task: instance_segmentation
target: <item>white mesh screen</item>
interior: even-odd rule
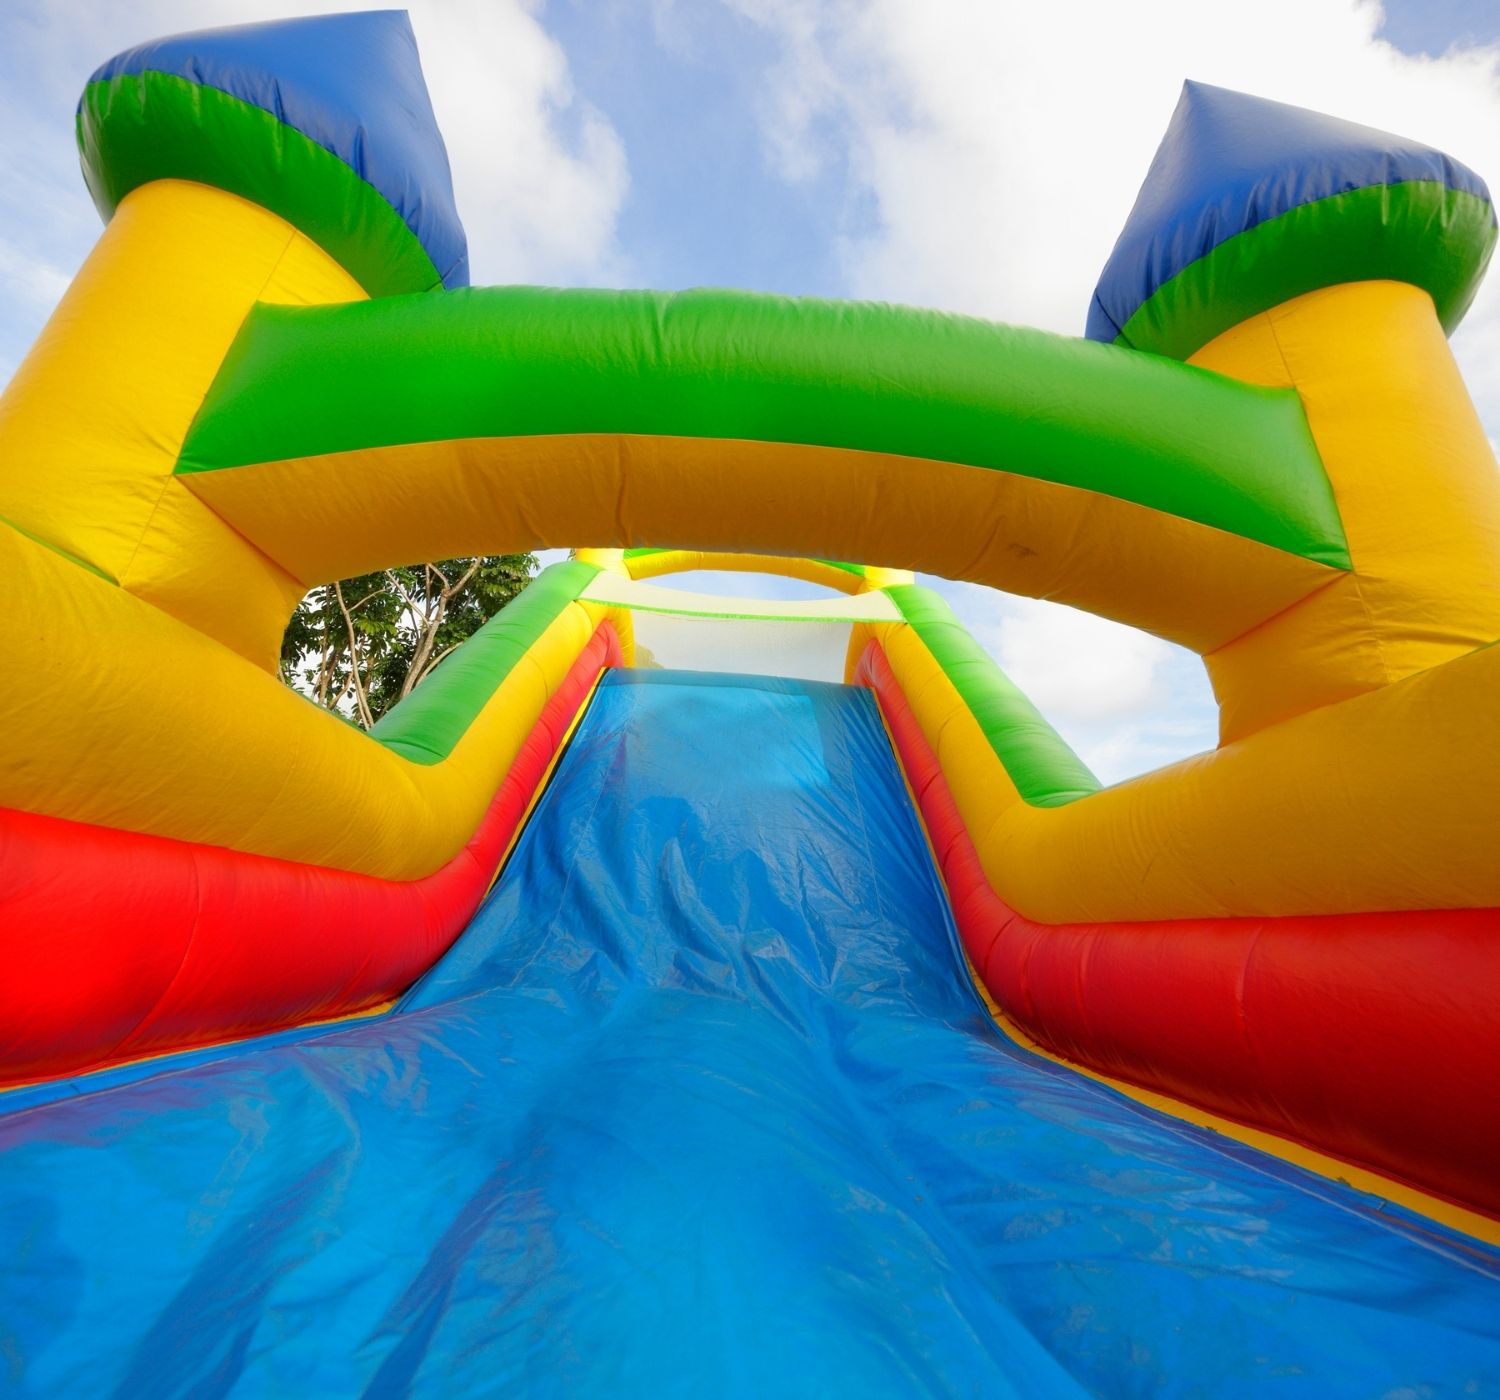
[[[854,621],[897,621],[901,616],[891,599],[882,592],[791,601],[707,595],[638,581],[605,571],[592,580],[582,595],[585,599],[631,610],[638,667],[722,672],[841,682]]]
[[[632,610],[637,667],[725,672],[841,682],[853,624],[841,621],[789,621],[695,616]]]

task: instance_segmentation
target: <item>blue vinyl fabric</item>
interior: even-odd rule
[[[1113,343],[1136,311],[1170,280],[1223,243],[1299,206],[1369,186],[1428,181],[1490,201],[1487,183],[1464,164],[1424,144],[1321,113],[1190,80],[1186,83],[1133,208],[1101,275],[1087,315],[1086,337]],[[1411,230],[1410,237],[1436,239],[1442,230]]]
[[[385,10],[293,18],[198,31],[148,42],[115,56],[92,74],[90,83],[155,71],[218,90],[267,112],[339,158],[386,199],[423,246],[447,288],[469,285],[468,242],[457,210],[446,148],[433,112],[412,29],[405,10]]]
[[[1349,1191],[1154,1113],[999,1036],[966,979],[940,884],[869,692],[813,683],[664,673],[608,673],[495,892],[457,946],[389,1017],[173,1064],[0,1118],[0,1391],[26,1395],[707,1395],[720,1396],[1413,1395],[1492,1393],[1500,1386],[1500,1256]]]

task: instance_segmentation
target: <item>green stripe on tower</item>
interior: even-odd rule
[[[339,158],[266,111],[223,92],[170,74],[147,72],[89,84],[84,93],[76,126],[84,173],[93,199],[106,222],[129,191],[157,179],[179,179],[204,184],[238,195],[277,214],[325,249],[374,297],[422,291],[441,286],[441,277],[418,239],[386,199]]]
[[[1476,291],[1497,239],[1491,204],[1477,196],[1426,180],[1371,186],[1301,205],[1223,242],[1160,287],[1130,318],[1114,343],[1184,360],[1230,327],[1297,296],[1329,286],[1369,280],[1403,280],[1428,291],[1449,334],[1459,324]]]
[[[673,294],[509,287],[316,308],[258,306],[247,319],[188,437],[177,471],[188,473],[402,444],[470,438],[624,434],[759,441],[874,452],[998,470],[1102,493],[1235,534],[1337,568],[1350,567],[1338,510],[1295,391],[1256,387],[1170,361],[1042,332],[909,308],[711,291]]]

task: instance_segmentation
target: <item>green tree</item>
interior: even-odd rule
[[[442,660],[514,598],[532,577],[537,563],[530,553],[453,559],[385,570],[314,588],[298,606],[285,633],[280,657],[283,681],[319,704],[344,716],[366,729],[417,686]]]

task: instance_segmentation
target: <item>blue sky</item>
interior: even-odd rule
[[[1088,296],[1186,76],[1333,112],[1433,142],[1500,183],[1500,7],[1491,0],[1404,0],[1384,6],[1340,0],[1265,0],[1253,10],[1177,0],[1122,6],[1110,0],[1019,6],[996,0],[422,0],[410,5],[471,241],[476,281],[665,286],[727,285],[790,293],[910,301],[1080,334]],[[208,25],[359,6],[340,0],[11,0],[0,12],[0,163],[7,172],[0,235],[0,378],[9,375],[98,233],[72,147],[72,104],[91,68],[117,50],[147,37]],[[1161,642],[1065,609],[936,581],[979,637],[1107,781],[1212,746],[1215,712],[1199,659]],[[1500,293],[1487,288],[1454,344],[1492,437],[1500,435]],[[779,595],[774,582],[714,580],[728,589]]]

